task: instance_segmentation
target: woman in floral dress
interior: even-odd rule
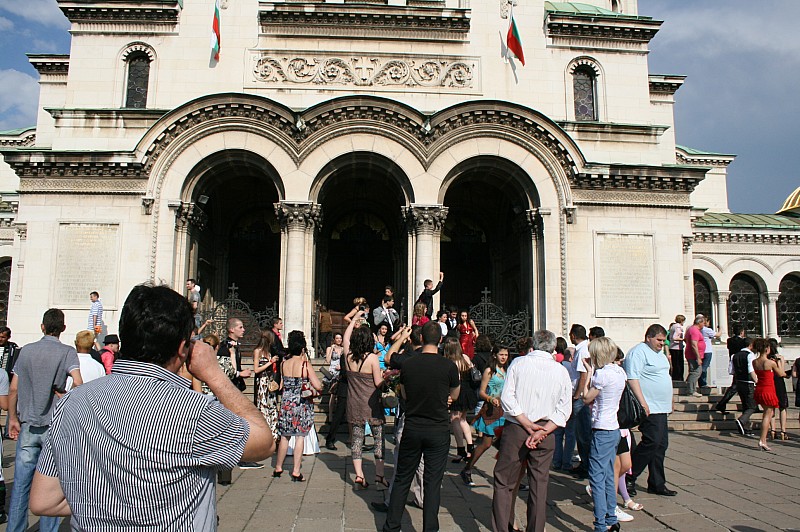
[[[306,352],[306,340],[302,331],[290,331],[288,338],[288,352],[281,366],[282,384],[282,398],[278,422],[278,432],[281,436],[277,456],[276,467],[273,473],[273,477],[280,477],[283,471],[283,464],[287,454],[290,438],[296,436],[294,440],[292,482],[305,482],[304,476],[300,473],[303,451],[304,438],[312,429],[314,420],[313,405],[313,397],[303,397],[303,391],[304,385],[312,387],[319,393],[322,389],[322,384],[308,360]]]
[[[278,398],[278,383],[280,379],[278,372],[278,367],[280,363],[279,357],[270,354],[270,348],[276,339],[271,331],[267,330],[262,332],[260,340],[253,353],[254,367],[254,372],[256,376],[256,405],[264,416],[273,434],[277,436],[279,403]],[[279,438],[275,438],[276,445]],[[271,386],[273,390],[269,391]]]

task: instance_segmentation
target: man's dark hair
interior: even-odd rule
[[[737,323],[732,326],[732,336],[739,336],[745,329],[742,323]]]
[[[65,321],[64,314],[60,309],[54,308],[50,308],[44,314],[42,320],[42,324],[44,327],[44,334],[51,336],[59,336],[65,329]]]
[[[387,303],[391,301],[394,301],[394,297],[389,295],[385,295],[383,298],[383,303]]]
[[[271,328],[273,328],[279,323],[282,321],[283,321],[281,317],[276,317],[271,320]]]
[[[422,327],[418,325],[413,325],[409,336],[410,342],[411,340],[412,345],[418,346],[422,345],[422,339],[421,335]]]
[[[518,354],[521,356],[527,354],[531,349],[535,349],[534,343],[534,339],[531,337],[521,337],[517,341]],[[555,342],[555,340],[552,341]]]
[[[193,310],[187,299],[167,286],[156,286],[142,284],[134,287],[128,295],[121,312],[119,324],[119,334],[121,347],[118,358],[165,366],[178,352],[181,342],[190,340],[192,330],[194,325]]]
[[[391,285],[386,285],[384,289],[385,291],[388,290],[394,293],[395,291],[394,287]]]
[[[193,284],[197,284],[195,279],[194,278],[190,278],[185,282],[191,282]]]
[[[476,339],[475,346],[475,352],[488,352],[492,351],[493,347],[491,338],[486,334],[482,334]]]
[[[423,345],[438,345],[442,336],[441,328],[437,322],[429,321],[423,325],[421,334]]]
[[[95,296],[99,298],[99,293],[96,291],[92,291],[91,293],[90,291],[90,296]]]
[[[433,284],[433,281],[430,279],[426,279],[423,284],[424,284],[425,288],[426,287]]]
[[[455,306],[450,306],[448,310],[449,310],[450,313],[455,312],[457,313],[458,312],[458,308]]]
[[[645,335],[645,339],[650,338],[654,338],[659,335],[667,336],[667,332],[665,328],[661,325],[656,323],[649,326],[646,331]]]
[[[593,338],[597,338],[604,337],[605,333],[603,328],[599,326],[594,326],[589,329],[589,336]]]
[[[239,323],[243,323],[241,319],[239,318],[232,317],[227,319],[226,326],[226,331],[230,331],[233,328]]]
[[[2,326],[1,328],[0,326],[0,334],[6,333],[10,338],[12,334],[12,332],[10,328],[6,326]]]
[[[574,336],[577,340],[583,340],[587,339],[587,336],[585,327],[579,324],[573,324],[570,330],[570,334]]]
[[[448,312],[444,310],[439,310],[436,315],[438,321],[441,317],[443,316],[441,315],[447,316],[448,314]]]
[[[306,349],[307,345],[306,339],[303,332],[299,330],[293,330],[288,334],[287,344],[288,354],[287,358],[300,355]]]

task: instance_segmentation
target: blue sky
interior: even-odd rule
[[[651,44],[650,71],[655,74],[683,74],[689,77],[676,96],[676,134],[678,143],[703,150],[737,154],[738,158],[729,169],[729,205],[734,212],[775,212],[791,192],[800,185],[800,176],[793,161],[800,110],[798,92],[800,88],[800,34],[793,25],[800,16],[800,0],[771,0],[763,2],[748,0],[639,0],[639,13],[666,21]],[[0,0],[0,131],[35,124],[38,89],[36,72],[27,61],[25,53],[69,53],[69,23],[57,7],[56,0]]]

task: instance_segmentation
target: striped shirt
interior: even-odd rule
[[[517,423],[516,416],[525,414],[532,423],[547,418],[560,427],[564,427],[572,412],[572,386],[568,372],[565,367],[554,360],[551,354],[541,351],[532,351],[524,356],[516,357],[506,372],[505,383],[501,397],[501,401],[506,421]]]
[[[103,308],[102,303],[100,299],[92,302],[91,305],[88,317],[88,330],[93,330],[95,326],[94,318],[97,317],[97,325],[102,327],[103,323]]]
[[[248,423],[221,405],[216,399],[192,391],[187,380],[157,365],[121,359],[116,362],[111,375],[85,384],[69,392],[58,404],[54,412],[50,430],[45,438],[37,469],[43,475],[58,478],[72,512],[72,530],[127,531],[131,530],[168,531],[216,530],[216,498],[214,477],[217,469],[233,469],[241,459],[250,431]]]

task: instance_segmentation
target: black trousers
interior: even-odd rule
[[[433,429],[410,426],[406,420],[399,449],[394,480],[386,521],[383,527],[383,532],[395,532],[400,531],[402,517],[412,481],[416,473],[420,458],[424,457],[423,490],[423,531],[439,531],[438,515],[441,496],[441,485],[447,461],[450,444],[450,430]]]
[[[345,396],[337,396],[336,398],[334,411],[329,414],[329,431],[326,437],[326,443],[334,443],[336,440],[336,435],[340,425],[344,421],[346,413],[347,397]]]
[[[719,400],[715,406],[715,409],[725,410],[727,403],[737,394],[736,378],[734,374],[732,384],[726,390],[724,396]]]
[[[668,437],[667,414],[651,414],[640,424],[641,439],[632,453],[632,477],[634,481],[647,467],[649,472],[647,486],[650,490],[663,490],[666,486],[664,463],[665,456],[668,446]]]
[[[751,429],[750,419],[751,415],[756,411],[757,407],[754,398],[755,385],[751,382],[741,382],[737,381],[736,388],[743,406],[743,412],[739,419],[739,420],[746,429]]]
[[[683,381],[685,368],[683,350],[679,348],[677,349],[670,349],[669,352],[671,356],[672,367],[671,376],[672,380],[679,381]]]

